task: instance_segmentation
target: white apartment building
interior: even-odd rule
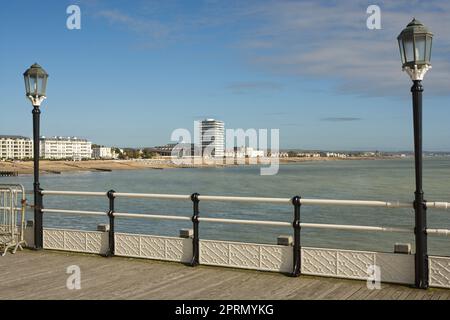
[[[0,159],[12,159],[10,160],[17,159],[29,159],[33,157],[33,143],[31,139],[26,137],[20,136],[16,136],[0,135]]]
[[[343,158],[347,158],[347,154],[332,152],[327,152],[326,155],[326,157],[330,157]]]
[[[282,158],[289,157],[289,154],[286,152],[271,152],[270,155],[270,157],[275,158]]]
[[[52,137],[48,138],[44,137],[40,137],[40,152],[41,158],[48,159],[66,159],[75,160],[92,159],[92,143],[86,139],[82,139],[75,137]]]
[[[222,158],[224,155],[224,139],[225,135],[224,130],[224,122],[217,120],[211,119],[207,119],[200,122],[200,142],[202,149],[202,153],[203,157],[213,157]]]
[[[109,147],[96,147],[92,148],[92,158],[97,159],[115,159],[116,157],[115,152]]]
[[[241,147],[237,148],[231,149],[225,151],[225,157],[246,158],[253,158],[264,157],[264,151],[262,150],[255,150],[254,148],[250,147]]]

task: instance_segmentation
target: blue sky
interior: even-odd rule
[[[424,146],[426,150],[450,150],[450,32],[450,3],[443,1],[203,1],[86,0],[82,1],[49,0],[41,1],[19,0],[2,2],[0,14],[0,134],[18,134],[31,136],[31,106],[24,96],[22,72],[34,62],[40,63],[49,73],[48,96],[42,107],[42,134],[85,137],[99,144],[122,146],[150,146],[168,143],[173,130],[179,128],[193,129],[193,121],[207,117],[222,119],[228,128],[279,128],[281,148],[349,150],[412,150],[412,116],[409,78],[401,69],[396,37],[414,15],[435,33],[432,62],[433,67],[424,80]],[[73,3],[81,7],[82,30],[67,30],[66,25],[66,8]],[[367,30],[367,6],[377,4],[381,9],[382,30]]]

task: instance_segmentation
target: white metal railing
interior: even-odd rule
[[[107,194],[107,192],[96,192],[76,191],[54,191],[44,190],[40,193],[42,193],[42,195],[58,195],[65,196],[63,195],[72,196],[90,196],[94,197],[101,196],[106,196]]]
[[[409,284],[414,283],[414,255],[396,255],[389,253],[366,252],[351,250],[301,247],[301,228],[369,232],[404,233],[414,234],[414,227],[374,226],[301,222],[301,206],[367,207],[392,209],[401,208],[414,208],[414,202],[359,200],[313,199],[295,197],[289,198],[217,196],[195,194],[190,195],[174,194],[135,193],[114,192],[64,191],[42,190],[42,196],[108,197],[109,203],[109,211],[97,211],[56,208],[42,208],[42,213],[108,217],[110,229],[105,232],[86,232],[78,230],[52,229],[43,229],[44,247],[52,249],[97,253],[112,255],[158,259],[195,264],[216,265],[274,271],[288,272],[297,277],[300,273],[358,279],[366,279],[365,268],[376,263],[383,268],[383,280]],[[293,228],[293,243],[288,246],[230,242],[211,240],[199,240],[199,223],[234,224]],[[227,202],[265,204],[267,203],[293,207],[294,216],[292,222],[280,221],[237,219],[199,216],[199,203],[212,202]],[[115,218],[132,219],[152,219],[191,222],[193,226],[192,233],[188,232],[186,237],[165,237],[150,235],[121,233],[115,231]],[[116,212],[115,207],[116,198],[173,200],[192,202],[192,216],[155,213]],[[430,283],[436,286],[450,287],[450,258],[442,257],[430,257]],[[450,202],[426,202],[427,207],[435,209],[450,209]],[[450,236],[450,229],[427,228],[427,233],[431,235]]]
[[[181,216],[160,215],[152,214],[145,214],[125,213],[119,213],[117,212],[112,214],[115,217],[134,218],[153,219],[157,219],[176,220],[180,220],[191,221],[191,217]]]
[[[413,202],[387,201],[359,200],[314,199],[300,198],[300,205],[317,206],[351,206],[372,207],[395,208],[413,208]],[[328,229],[362,231],[389,232],[407,233],[414,232],[414,228],[405,228],[378,226],[372,226],[308,223],[300,223],[301,227],[305,228]],[[229,196],[221,196],[199,195],[197,200],[201,201],[236,202],[286,204],[292,204],[292,198],[241,197]],[[292,227],[292,223],[281,221],[269,221],[236,219],[214,218],[198,217],[199,222],[221,223],[228,224],[236,224],[259,225],[285,227]],[[113,192],[114,198],[133,198],[150,199],[173,200],[191,200],[191,195],[167,194],[129,193],[117,192]],[[115,217],[130,218],[153,219],[178,220],[190,221],[192,217],[158,214],[122,213],[114,212],[110,213]],[[104,197],[108,195],[108,192],[68,191],[43,190],[42,195]],[[45,213],[54,213],[103,216],[108,213],[97,211],[68,210],[62,209],[45,209],[41,210]],[[427,208],[444,209],[450,209],[450,202],[427,202]],[[450,236],[450,229],[440,229],[428,228],[426,233],[437,235]]]
[[[426,228],[427,234],[433,234],[445,236],[450,236],[450,230],[448,229],[442,229],[430,228]]]
[[[50,209],[44,208],[43,207],[42,212],[47,213],[58,213],[67,214],[82,215],[101,216],[105,216],[106,213],[105,212],[95,211],[91,211],[75,210],[55,209]]]
[[[347,200],[325,199],[315,199],[301,198],[299,202],[303,205],[320,206],[334,205],[332,206],[352,206],[375,207],[400,208],[413,208],[413,202],[387,201],[359,200]],[[292,198],[249,197],[221,196],[198,195],[198,199],[202,201],[244,202],[264,203],[285,204],[291,204]],[[152,199],[190,200],[192,195],[166,194],[129,193],[114,192],[114,197]],[[107,192],[70,191],[61,191],[45,190],[41,192],[44,195],[77,196],[85,196],[98,197],[107,196]],[[432,202],[431,201],[427,202],[427,208],[446,209],[450,209],[450,202]]]

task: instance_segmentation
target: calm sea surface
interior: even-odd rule
[[[45,189],[64,190],[106,191],[110,189],[120,192],[188,194],[195,192],[205,195],[221,195],[279,197],[289,198],[297,194],[307,198],[386,200],[413,201],[414,175],[413,159],[394,160],[373,160],[310,162],[281,165],[279,173],[274,176],[260,176],[258,167],[246,166],[223,168],[181,169],[68,173],[60,175],[42,175],[41,186]],[[302,221],[307,222],[399,227],[414,227],[414,213],[412,209],[394,209],[353,207],[316,207],[302,206]],[[395,242],[408,242],[414,244],[414,235],[395,233],[357,232],[310,229],[304,228],[302,232],[302,243],[306,246],[386,251],[391,253]],[[293,208],[289,205],[279,205],[213,202],[200,202],[200,214],[206,217],[285,221],[293,221]],[[200,238],[267,243],[276,243],[276,236],[283,234],[292,234],[292,228],[214,224],[205,222],[200,225]],[[450,158],[427,158],[424,165],[424,189],[427,201],[450,201]],[[120,199],[116,200],[116,210],[122,212],[192,216],[192,205],[190,201]],[[157,220],[117,219],[116,225],[117,231],[135,233],[177,236],[179,229],[191,227],[191,223]],[[46,196],[43,203],[46,208],[74,209],[99,211],[108,209],[107,198],[60,197]],[[98,223],[107,223],[107,218],[98,217],[45,214],[44,226],[95,230]],[[428,214],[428,227],[450,228],[450,211],[429,209]],[[450,255],[450,237],[429,236],[429,250],[431,254]],[[25,185],[27,189],[32,189],[32,176],[22,176],[11,178],[0,178],[0,183],[17,182]]]

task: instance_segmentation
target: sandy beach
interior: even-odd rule
[[[244,164],[242,159],[237,163],[225,163],[225,160],[205,163],[177,164],[166,158],[155,158],[157,159],[133,160],[99,160],[77,161],[60,161],[40,160],[40,169],[42,173],[57,174],[65,172],[84,171],[104,171],[127,170],[152,169],[186,168],[219,167],[242,165],[253,165],[255,164],[268,165],[270,159],[261,160],[256,163],[257,159],[246,159]],[[0,171],[5,171],[16,172],[19,174],[31,174],[33,171],[33,161],[2,161],[0,164]],[[328,158],[324,157],[318,158],[311,158],[292,157],[288,158],[280,158],[281,164],[315,161],[336,161],[359,160],[373,160],[373,157],[349,157],[344,159],[340,158]],[[375,159],[384,159],[379,157]]]

